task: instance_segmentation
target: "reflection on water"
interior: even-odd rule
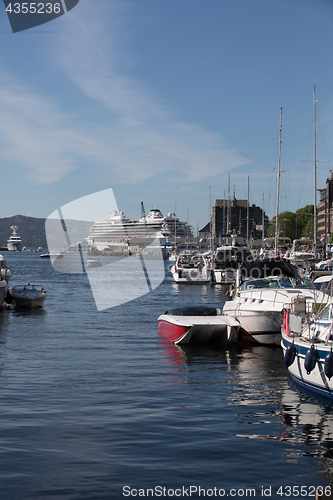
[[[0,460],[2,497],[8,499],[68,499],[106,500],[122,498],[122,485],[128,484],[136,488],[152,488],[157,484],[172,488],[194,484],[202,487],[245,488],[254,483],[259,498],[262,485],[273,487],[272,500],[282,497],[276,494],[279,485],[321,485],[332,480],[332,410],[327,404],[297,389],[290,380],[281,349],[263,346],[220,348],[196,346],[177,347],[158,339],[157,317],[167,309],[202,304],[221,308],[225,299],[222,287],[174,287],[171,275],[153,292],[123,306],[98,313],[86,275],[61,275],[36,254],[27,255],[22,252],[7,257],[13,262],[13,284],[29,281],[43,284],[48,292],[44,312],[40,314],[4,311],[0,328],[0,395],[2,399],[0,414]]]
[[[235,408],[235,415],[239,428],[248,432],[238,432],[234,435],[241,439],[278,441],[289,447],[284,447],[283,452],[287,460],[301,457],[324,457],[333,460],[333,407],[327,405],[327,401],[318,399],[295,388],[284,365],[282,352],[279,347],[249,346],[245,348],[233,346],[216,349],[209,347],[194,346],[190,345],[179,347],[159,337],[160,350],[164,363],[173,368],[174,375],[179,375],[171,380],[174,382],[188,384],[195,383],[199,373],[202,383],[212,386],[219,380],[230,390],[226,396],[228,405]],[[330,461],[329,468],[333,465]]]
[[[282,400],[282,418],[285,429],[283,433],[283,439],[291,443],[304,442],[307,446],[306,454],[310,456],[324,456],[329,458],[333,458],[333,410],[332,406],[327,406],[324,401],[318,400],[311,401],[307,396],[290,387],[289,389],[284,392]]]

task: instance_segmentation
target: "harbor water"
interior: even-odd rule
[[[125,304],[98,312],[85,274],[60,274],[53,269],[49,260],[40,259],[36,252],[5,252],[5,257],[12,270],[11,285],[31,283],[44,285],[48,293],[43,310],[27,311],[5,310],[0,313],[0,454],[1,496],[4,500],[21,499],[102,500],[140,497],[147,498],[219,498],[223,497],[244,498],[315,498],[315,487],[333,484],[333,410],[329,403],[299,389],[290,379],[280,347],[248,346],[215,349],[201,346],[178,348],[158,337],[157,318],[169,308],[205,304],[222,307],[227,289],[218,285],[184,286],[174,284],[170,273],[154,291]]]

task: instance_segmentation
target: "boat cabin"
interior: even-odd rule
[[[314,241],[311,239],[301,238],[303,239],[297,239],[293,240],[293,243],[291,252],[294,253],[301,254],[314,255]]]
[[[177,268],[189,268],[201,266],[205,265],[205,259],[203,255],[198,253],[181,253],[183,254],[179,254],[177,261]]]
[[[251,262],[253,259],[250,249],[247,247],[227,246],[217,247],[214,258],[215,268],[222,268],[228,266],[236,269],[238,268],[238,264],[246,262]]]

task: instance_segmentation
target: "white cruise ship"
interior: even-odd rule
[[[11,226],[10,229],[12,229],[12,233],[10,237],[7,241],[7,247],[8,251],[20,251],[22,247],[22,243],[21,239],[17,234],[17,232],[18,226]]]
[[[159,238],[192,237],[193,235],[192,228],[187,223],[179,221],[175,214],[170,213],[165,218],[159,209],[152,209],[146,217],[142,217],[137,221],[126,218],[123,211],[119,213],[116,211],[112,212],[108,220],[100,221],[96,221],[91,228],[87,240],[88,245],[99,250],[103,250],[115,247],[126,250],[128,248],[127,241],[135,237],[152,238]]]

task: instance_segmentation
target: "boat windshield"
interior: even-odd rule
[[[215,256],[215,261],[218,263],[222,263],[237,262],[241,263],[244,262],[248,262],[252,260],[252,256],[250,251],[249,250],[231,249],[230,250],[226,249],[226,250],[218,250]]]
[[[177,263],[179,267],[181,266],[186,267],[195,266],[199,264],[199,263],[203,264],[205,262],[204,257],[200,254],[189,255],[187,254],[181,254],[178,259]]]
[[[221,314],[221,313],[220,309],[216,308],[201,306],[197,307],[192,307],[184,308],[172,309],[166,312],[167,315],[184,316],[217,316]]]
[[[320,315],[319,317],[318,315],[318,321],[328,321],[330,319],[331,305],[327,305],[329,306],[325,307]]]
[[[315,289],[315,287],[311,280],[307,279],[292,277],[287,277],[280,276],[276,277],[270,277],[265,279],[261,279],[251,280],[245,282],[241,285],[240,290],[258,289],[267,288],[284,288],[307,289]]]

